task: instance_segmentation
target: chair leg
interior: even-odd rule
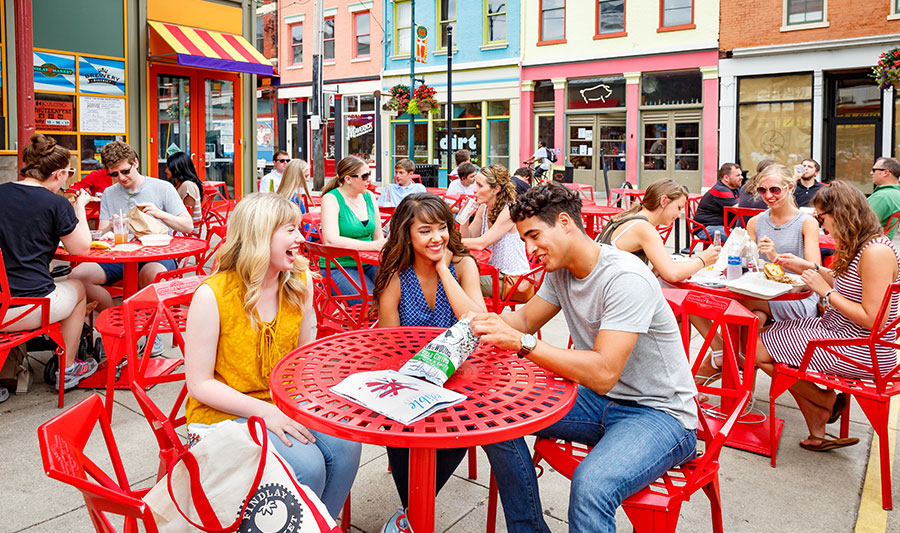
[[[468,468],[469,472],[468,475],[469,479],[473,480],[477,480],[477,447],[470,447],[468,450]]]
[[[350,533],[351,511],[351,496],[349,493],[342,510],[341,530],[346,533]]]
[[[66,357],[65,342],[58,323],[55,327],[51,327],[47,333],[53,342],[57,344],[57,348],[55,352],[58,360],[58,367],[59,377],[57,381],[58,393],[58,408],[63,408],[64,404],[64,386],[60,387],[60,379],[61,377],[64,383],[66,364],[65,366]]]
[[[486,533],[495,533],[498,495],[498,489],[495,477],[491,471],[489,486],[489,491],[486,526]]]
[[[857,397],[857,401],[873,428],[878,438],[880,467],[881,468],[882,496],[883,509],[888,510],[892,509],[891,471],[889,441],[889,431],[890,403],[886,401],[880,401]]]
[[[715,476],[708,484],[702,487],[702,489],[709,499],[710,503],[712,524],[713,533],[723,533],[723,522],[721,500],[718,476]]]

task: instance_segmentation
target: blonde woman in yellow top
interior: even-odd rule
[[[186,377],[189,394],[186,411],[189,432],[196,435],[208,432],[211,425],[231,419],[244,423],[250,415],[263,418],[270,434],[269,441],[293,469],[298,480],[317,492],[333,517],[337,515],[348,495],[359,465],[361,445],[313,431],[289,418],[272,401],[268,385],[271,369],[286,353],[312,340],[313,313],[311,276],[308,261],[299,253],[301,212],[297,206],[279,195],[257,193],[246,196],[238,205],[230,219],[225,242],[217,253],[217,271],[196,290],[188,315],[185,354]]]

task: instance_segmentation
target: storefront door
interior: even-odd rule
[[[641,167],[638,184],[640,188],[645,188],[659,179],[669,178],[685,186],[692,192],[700,192],[701,186],[700,158],[701,122],[701,111],[686,110],[663,112],[643,112],[642,119]]]
[[[826,131],[825,176],[830,179],[838,179],[850,181],[866,194],[871,193],[873,186],[870,173],[871,165],[882,153],[882,126],[881,103],[882,93],[872,79],[863,73],[828,75],[826,79]]]
[[[605,182],[603,172],[604,164],[610,188],[618,187],[625,179],[626,118],[624,113],[606,113],[604,114],[590,114],[568,115],[567,120],[568,130],[567,135],[566,158],[572,163],[574,170],[573,178],[576,183],[590,184],[597,193],[605,192]]]
[[[239,78],[236,74],[163,65],[153,65],[150,70],[152,82],[156,89],[151,99],[149,113],[151,126],[150,149],[156,164],[151,166],[150,174],[159,177],[165,177],[166,159],[170,154],[181,151],[190,154],[201,180],[210,181],[225,181],[230,195],[238,198],[242,194],[241,161],[242,140],[241,135],[240,109],[234,104],[241,99]]]

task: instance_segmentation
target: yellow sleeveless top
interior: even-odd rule
[[[242,393],[272,403],[269,387],[269,375],[275,364],[285,355],[297,347],[301,323],[303,316],[302,308],[290,306],[280,299],[278,311],[274,320],[261,324],[258,331],[254,330],[250,320],[243,310],[244,287],[237,273],[231,271],[214,274],[204,282],[212,289],[216,297],[220,326],[214,373],[215,379]],[[187,423],[211,424],[238,417],[205,405],[188,396],[185,408]],[[300,280],[306,283],[306,272],[300,274]]]

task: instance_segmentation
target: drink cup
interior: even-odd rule
[[[475,200],[469,197],[457,213],[456,220],[457,222],[463,224],[468,222],[477,207]]]
[[[721,247],[722,244],[720,232],[715,230],[714,234],[713,243],[714,246]]]
[[[123,244],[127,242],[128,238],[129,218],[125,217],[114,216],[111,221],[112,223],[115,244]]]

